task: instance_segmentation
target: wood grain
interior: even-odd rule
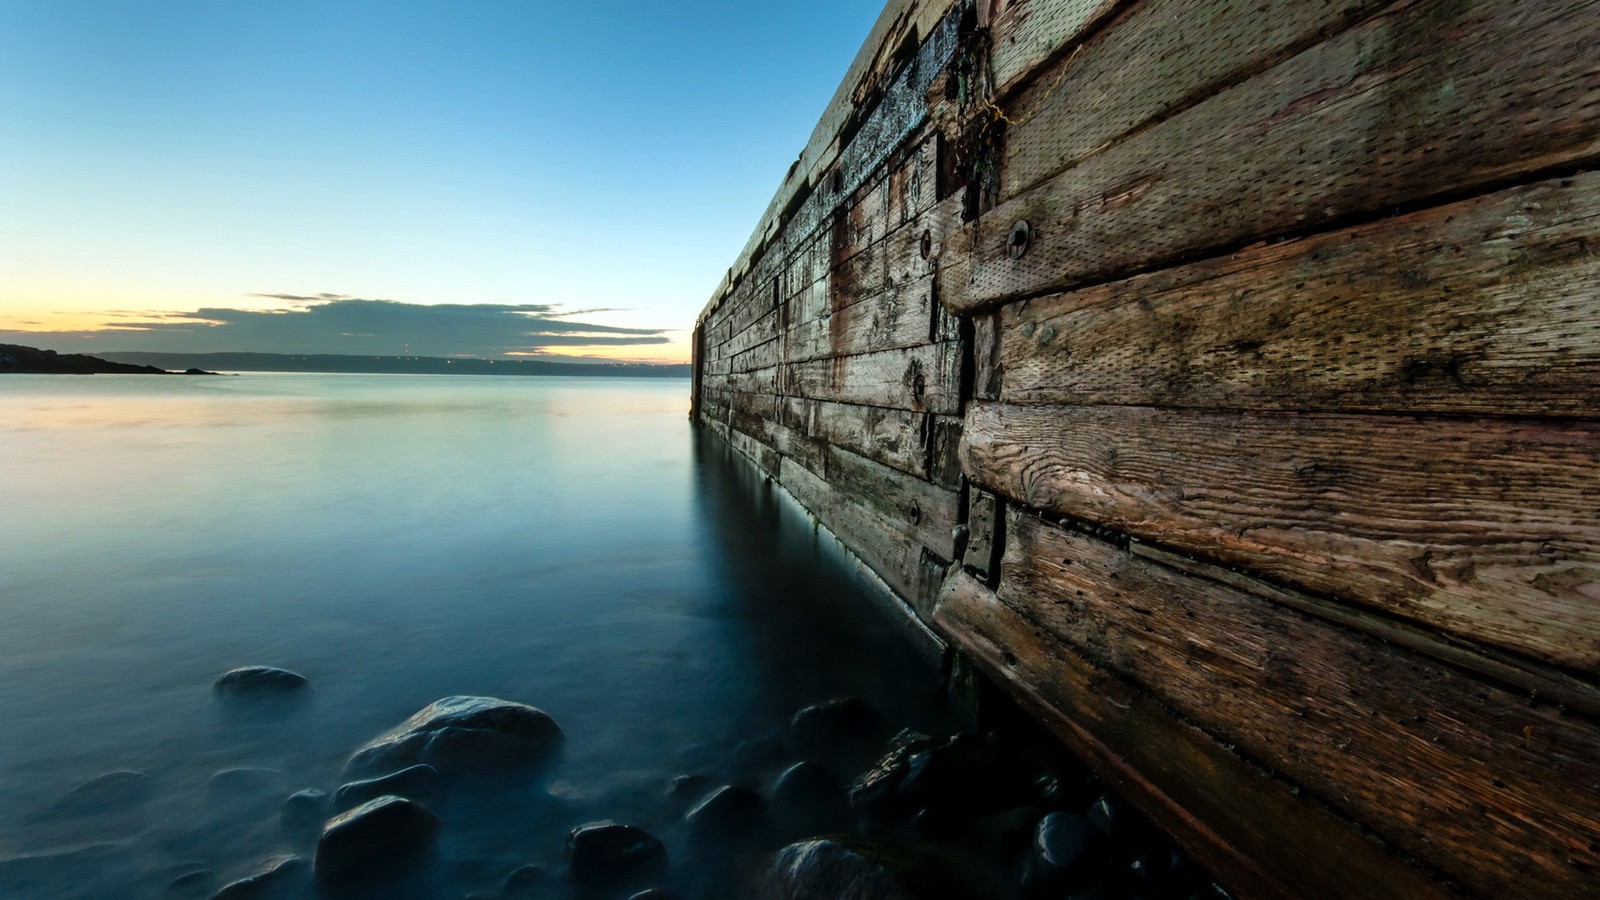
[[[960,349],[957,343],[939,343],[904,349],[887,350],[858,355],[792,363],[785,365],[785,394],[860,405],[879,406],[922,412],[952,414],[960,412]]]
[[[927,464],[925,445],[926,415],[904,410],[846,404],[786,396],[780,415],[785,424],[832,446],[850,451],[916,477],[927,477]]]
[[[987,8],[985,14],[992,41],[990,65],[997,95],[1004,97],[1068,45],[1073,43],[1122,4],[1122,0],[979,0]]]
[[[1422,411],[1600,418],[1600,175],[1592,173],[1518,188],[1300,241],[1284,243],[1007,307],[1000,314],[1004,400],[1022,404],[1116,404],[1201,408]]]
[[[1094,666],[963,572],[947,577],[934,614],[934,630],[974,658],[980,669],[1087,761],[1108,781],[1240,896],[1267,898],[1444,898],[1455,896],[1426,874],[1410,868],[1350,824],[1334,816],[1163,707],[1160,702],[1113,673]]]
[[[1600,874],[1600,726],[1516,694],[1496,684],[1214,582],[1203,581],[1024,514],[1009,518],[999,598],[1085,658],[1136,682],[1222,740],[1296,781],[1401,848],[1446,871],[1485,896],[1581,897]]]
[[[1250,570],[1293,587],[1359,602],[1475,640],[1595,674],[1600,671],[1600,484],[1600,426],[1593,424],[1321,414],[1200,413],[1133,407],[1019,407],[979,401],[967,410],[962,451],[963,468],[975,482],[1035,508],[1103,524],[1138,538]]]
[[[953,311],[970,312],[1001,301],[1120,277],[1281,235],[1308,232],[1406,204],[1463,194],[1554,168],[1579,166],[1600,157],[1600,64],[1591,49],[1600,44],[1600,2],[1576,0],[1532,4],[1508,0],[1403,0],[1380,14],[1208,100],[1135,134],[988,212],[970,226],[971,240],[947,242],[939,261],[942,302]],[[1034,237],[1024,256],[1012,260],[1006,240],[1017,221],[1030,222]]]

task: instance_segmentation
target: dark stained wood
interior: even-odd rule
[[[876,294],[813,319],[790,326],[787,334],[786,361],[793,362],[836,356],[847,356],[880,350],[912,347],[929,343],[930,320],[937,306],[934,296],[933,278],[931,274],[920,282],[890,287]]]
[[[1227,743],[1295,780],[1403,849],[1459,877],[1485,896],[1582,897],[1600,875],[1600,724],[1565,715],[1552,704],[1532,702],[1495,684],[1220,584],[1194,578],[1095,539],[1044,523],[1032,515],[1010,515],[999,598],[1086,659],[1134,681]]]
[[[1600,69],[1591,50],[1600,43],[1600,5],[1590,0],[1563,0],[1534,4],[1510,0],[1403,0],[1382,13],[1208,100],[1137,133],[990,211],[972,224],[970,241],[947,241],[939,261],[941,301],[953,311],[973,311],[1000,301],[1159,268],[1188,258],[1285,234],[1303,233],[1420,201],[1467,192],[1559,167],[1575,167],[1600,156]],[[1034,235],[1025,255],[1014,260],[1007,249],[1007,237],[1018,220],[1030,223]]]
[[[1093,666],[964,572],[947,577],[934,617],[935,630],[974,658],[980,669],[1094,767],[1110,783],[1241,896],[1264,898],[1446,898],[1454,895],[1424,873],[1409,868],[1346,821],[1337,818],[1163,707],[1161,703],[1115,674]]]
[[[1392,0],[1304,0],[1273,5],[1266,14],[1260,0],[1148,0],[1134,4],[1075,51],[1068,61],[1053,67],[1004,104],[1008,118],[1017,125],[1008,131],[1000,170],[1002,199],[1008,198],[1104,148],[1137,128],[1185,109],[1388,6]]]
[[[978,0],[992,38],[990,65],[997,95],[1003,96],[1029,77],[1067,45],[1074,43],[1126,0]]]
[[[815,399],[953,415],[960,410],[960,349],[957,343],[940,343],[905,349],[888,350],[853,356],[792,363],[785,366],[785,393]]]
[[[917,477],[927,476],[927,461],[925,449],[926,415],[910,411],[787,397],[780,414],[785,424],[830,445],[846,450]]]
[[[1353,600],[1466,637],[1593,673],[1600,671],[1600,484],[1600,424],[1307,414],[1199,413],[1132,407],[1022,407],[983,402],[970,405],[964,426],[963,467],[973,481],[1031,506],[1099,523],[1148,541],[1248,569],[1295,587]]]
[[[905,474],[840,448],[829,448],[827,455],[827,477],[832,484],[855,502],[875,511],[886,521],[894,523],[902,533],[944,560],[952,560],[955,555],[953,530],[960,519],[960,500],[957,492]]]
[[[1007,402],[1267,409],[1338,409],[1600,417],[1600,176],[1593,173],[1521,187],[1356,228],[1272,246],[1007,307],[1002,312],[1002,361]]]
[[[973,394],[976,399],[995,400],[1001,399],[1003,366],[1001,355],[1002,313],[972,316],[974,327],[974,377]],[[1055,397],[1051,402],[1059,402]]]
[[[934,137],[924,134],[914,139],[914,145],[907,151],[904,159],[892,169],[889,176],[887,222],[890,231],[902,226],[933,206],[937,198],[937,146]]]

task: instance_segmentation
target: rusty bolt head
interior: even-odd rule
[[[919,249],[920,255],[923,260],[929,259],[932,249],[932,239],[930,231],[925,230],[920,238]]]
[[[1008,236],[1007,243],[1007,250],[1011,259],[1020,259],[1027,251],[1031,243],[1032,233],[1030,224],[1024,219],[1014,224]]]
[[[922,513],[919,502],[913,500],[910,505],[909,512],[909,516],[911,524],[919,524],[922,517]]]

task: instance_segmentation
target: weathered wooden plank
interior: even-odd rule
[[[911,347],[928,343],[930,339],[930,323],[937,305],[934,297],[933,279],[931,274],[921,282],[892,286],[876,294],[820,317],[791,326],[787,334],[786,361],[795,362],[834,356],[848,356],[880,350]]]
[[[917,477],[926,477],[927,471],[924,430],[926,418],[924,414],[902,410],[787,397],[780,415],[784,423],[817,439]]]
[[[1135,4],[1077,49],[1069,59],[1042,74],[1006,106],[1008,117],[1019,125],[1007,133],[1000,170],[1003,200],[1082,160],[1143,125],[1185,109],[1384,8],[1393,0],[1311,0],[1274,4],[1268,14],[1259,0],[1149,0]]]
[[[829,306],[835,310],[841,309],[869,296],[882,292],[887,286],[887,257],[882,243],[875,243],[844,259],[831,269],[827,278]]]
[[[759,344],[725,360],[730,372],[750,372],[777,366],[781,363],[780,345],[777,340],[770,340],[764,343]]]
[[[1101,523],[1155,543],[1244,567],[1292,586],[1350,599],[1466,637],[1593,673],[1600,670],[1600,559],[1600,427],[1593,423],[1486,420],[1426,420],[1395,416],[1185,412],[1133,407],[1024,407],[980,402],[967,409],[962,450],[963,469],[976,482],[1039,509]]]
[[[1600,417],[1600,174],[1592,173],[1530,185],[1310,239],[1253,249],[1225,257],[1007,307],[1001,313],[1005,400],[1015,403],[1116,404],[1215,408],[1421,411]]]
[[[739,355],[758,345],[774,339],[779,336],[780,310],[771,310],[760,318],[710,351],[710,359],[728,359]]]
[[[851,356],[791,363],[784,367],[787,394],[815,399],[953,415],[960,411],[960,352],[958,343],[939,343]]]
[[[785,457],[793,460],[819,475],[825,475],[828,459],[828,447],[823,443],[799,431],[782,424],[769,413],[754,412],[731,407],[728,418],[729,425]]]
[[[974,331],[974,378],[973,393],[977,399],[996,400],[1001,398],[1003,366],[1001,359],[1001,314],[988,314],[973,317]]]
[[[724,437],[733,447],[750,459],[760,468],[773,477],[777,477],[780,472],[780,467],[785,458],[775,450],[749,434],[738,430],[730,425]]]
[[[906,536],[946,561],[955,557],[953,530],[960,520],[960,503],[957,491],[935,485],[836,447],[828,449],[826,473],[829,481],[859,504],[875,510],[885,520],[896,524]]]
[[[1198,255],[1283,234],[1302,233],[1392,208],[1472,191],[1533,173],[1583,164],[1600,156],[1600,66],[1591,50],[1600,43],[1600,3],[1583,0],[1531,4],[1507,0],[1403,0],[1384,12],[1206,101],[1141,131],[1001,205],[972,224],[970,241],[947,241],[939,261],[942,301],[953,311],[970,312],[995,302],[1154,269]],[[1008,247],[1015,222],[1031,224],[1032,237],[1020,259]]]
[[[999,598],[1091,662],[1133,680],[1224,741],[1296,781],[1408,852],[1436,866],[1485,896],[1584,897],[1600,875],[1600,727],[1496,684],[1214,582],[1200,580],[1026,515],[1009,516]]]
[[[880,177],[859,189],[851,204],[842,211],[840,223],[843,227],[836,230],[836,237],[832,248],[834,265],[837,265],[887,236],[889,224],[889,178]]]
[[[937,177],[938,165],[937,142],[935,137],[925,135],[913,138],[914,146],[906,151],[906,158],[891,169],[889,176],[887,222],[890,232],[916,218],[933,206],[937,198]]]
[[[736,372],[728,374],[725,381],[726,388],[731,391],[749,394],[776,394],[779,367],[774,367],[747,372]]]
[[[896,285],[928,278],[935,273],[937,257],[944,240],[963,234],[961,218],[962,198],[958,193],[931,207],[891,232],[884,242],[885,276],[889,284]]]
[[[855,502],[845,493],[792,459],[782,458],[779,481],[797,500],[904,599],[912,603],[927,590],[922,557],[922,548],[894,523],[887,521],[874,510]]]
[[[991,0],[978,6],[986,12],[992,45],[990,65],[996,94],[1002,97],[1031,76],[1045,63],[1091,30],[1121,4],[1122,0]]]
[[[1118,676],[1091,665],[963,572],[947,578],[933,617],[935,630],[976,659],[979,667],[1175,839],[1201,864],[1220,875],[1241,896],[1289,898],[1407,897],[1440,900],[1454,895],[1428,876],[1408,867],[1378,844],[1220,744],[1217,740],[1176,717],[1156,700]]]

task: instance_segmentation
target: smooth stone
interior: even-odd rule
[[[1042,886],[1053,890],[1085,888],[1106,872],[1110,858],[1110,846],[1105,834],[1086,817],[1075,813],[1053,812],[1041,818],[1034,832],[1033,862]]]
[[[231,670],[219,677],[214,684],[214,690],[227,696],[248,695],[288,694],[299,691],[309,686],[309,681],[303,676],[287,670],[265,666],[246,666]]]
[[[187,870],[169,880],[164,892],[169,895],[195,894],[203,890],[213,882],[214,874],[210,869],[202,867],[196,868],[186,868]]]
[[[281,791],[286,780],[285,773],[277,769],[262,767],[232,767],[217,771],[208,778],[207,786],[214,796],[246,797],[259,796]]]
[[[844,824],[848,818],[849,810],[848,796],[840,779],[826,767],[814,762],[802,761],[785,770],[775,782],[771,794],[772,806],[785,825],[802,832],[818,833]]]
[[[440,788],[441,778],[439,771],[431,765],[418,764],[378,778],[348,783],[339,787],[334,793],[332,805],[335,810],[344,810],[360,804],[379,796],[394,795],[416,800],[426,800]]]
[[[627,900],[672,900],[671,895],[662,889],[656,888],[651,888],[637,893],[630,896]]]
[[[552,884],[554,879],[543,867],[536,865],[525,865],[514,870],[505,877],[500,888],[504,894],[514,897],[526,896],[532,892]]]
[[[559,750],[564,737],[560,728],[546,712],[525,704],[492,698],[459,696],[442,699],[419,711],[398,727],[369,743],[354,754],[345,768],[347,775],[378,775],[425,762],[447,774],[477,774],[490,771],[533,767],[551,761]]]
[[[224,886],[212,896],[211,900],[258,900],[287,892],[293,883],[306,877],[310,870],[310,865],[304,858],[296,855],[286,855],[269,859],[253,874]]]
[[[1130,846],[1157,839],[1159,832],[1138,814],[1126,801],[1116,794],[1107,792],[1090,806],[1086,814],[1090,820],[1119,845]]]
[[[641,829],[606,820],[578,826],[570,832],[565,847],[571,880],[581,885],[600,886],[634,883],[658,876],[666,870],[668,863],[665,847],[656,837]]]
[[[745,774],[760,773],[775,767],[785,759],[786,750],[783,740],[777,736],[769,736],[744,740],[735,745],[729,761],[730,768],[738,773]]]
[[[764,822],[767,804],[760,794],[747,788],[726,785],[714,791],[686,813],[684,820],[692,835],[703,838],[716,837],[753,837]]]
[[[761,880],[756,896],[763,900],[964,900],[974,895],[964,884],[930,860],[899,847],[851,838],[821,838],[794,843],[780,850]]]
[[[663,805],[667,814],[675,818],[680,817],[690,808],[700,801],[715,787],[715,783],[705,776],[694,774],[678,775],[670,781],[663,795]]]
[[[121,770],[103,774],[75,787],[45,810],[47,816],[77,815],[121,811],[148,802],[155,794],[154,782],[141,772]]]
[[[851,805],[877,817],[884,817],[901,812],[910,813],[903,807],[913,806],[896,796],[901,782],[908,772],[910,761],[914,756],[931,748],[934,744],[933,739],[924,734],[907,729],[900,732],[892,739],[878,762],[854,779],[848,790]]]
[[[382,796],[337,816],[324,826],[317,845],[314,866],[316,878],[320,881],[352,880],[387,874],[414,865],[432,850],[441,826],[439,819],[421,805],[401,797]]]
[[[327,792],[319,789],[310,788],[297,791],[285,800],[280,815],[282,827],[291,831],[307,831],[319,828],[328,817],[331,807],[330,798]]]

